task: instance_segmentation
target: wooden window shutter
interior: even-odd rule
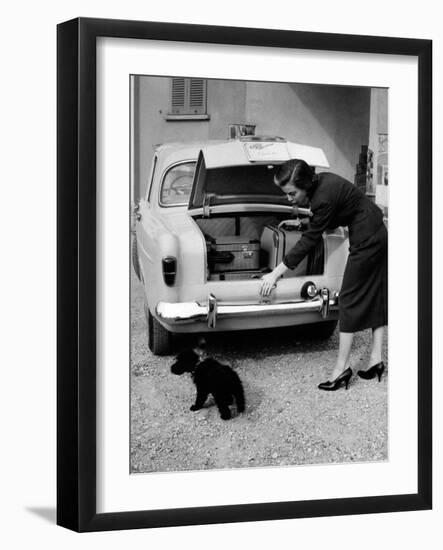
[[[176,115],[181,115],[206,114],[206,81],[203,79],[181,78],[172,78],[171,89],[171,114]]]
[[[206,81],[202,79],[189,79],[189,98],[190,114],[206,114]]]
[[[173,78],[171,88],[171,114],[185,114],[186,106],[186,87],[184,78]]]

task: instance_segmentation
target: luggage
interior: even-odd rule
[[[259,240],[241,236],[221,236],[214,238],[206,235],[208,259],[208,265],[211,272],[220,272],[248,270],[249,271],[258,270],[260,261],[260,244]]]
[[[291,226],[285,226],[265,225],[261,237],[261,247],[267,256],[267,264],[268,268],[273,269],[281,262],[286,254],[298,241],[303,233],[296,228]],[[323,273],[324,255],[324,248],[322,240],[314,251],[306,256],[298,265],[295,269],[287,272],[285,276],[288,277],[319,274]]]
[[[254,280],[261,279],[264,274],[270,270],[244,270],[242,271],[228,271],[210,274],[209,280],[214,281],[222,281],[245,280]]]

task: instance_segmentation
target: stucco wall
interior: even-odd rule
[[[324,86],[305,84],[267,83],[214,80],[208,81],[208,121],[185,121],[173,122],[165,120],[169,107],[169,78],[159,77],[137,77],[135,81],[134,98],[135,102],[134,117],[136,121],[134,131],[134,172],[135,198],[145,191],[151,163],[154,144],[170,141],[189,141],[203,139],[227,138],[229,123],[247,123],[256,124],[256,134],[280,135],[293,141],[323,147],[333,171],[353,181],[356,165],[362,144],[368,144],[369,138],[370,104],[370,89],[339,86]]]
[[[274,133],[293,141],[324,148],[332,170],[353,182],[355,168],[362,143],[368,145],[370,94],[370,88],[359,88],[323,86],[304,84],[273,84],[249,83],[247,90],[247,119],[257,120],[257,134]]]
[[[215,80],[209,80],[207,84],[207,111],[210,117],[209,121],[167,121],[166,117],[169,111],[170,79],[163,77],[138,77],[134,79],[135,84],[134,95],[135,104],[134,113],[135,126],[134,137],[134,182],[136,198],[145,192],[150,170],[154,145],[174,141],[189,141],[213,139],[226,139],[228,134],[228,123],[244,122],[245,110],[246,82]]]

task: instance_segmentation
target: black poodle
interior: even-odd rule
[[[213,395],[216,404],[218,408],[222,419],[227,420],[231,418],[231,412],[229,407],[235,398],[238,413],[243,412],[245,408],[245,401],[242,383],[236,372],[230,366],[225,365],[210,357],[205,357],[204,345],[200,344],[197,348],[183,351],[176,357],[176,362],[170,367],[173,374],[180,375],[186,372],[191,373],[194,384],[195,383],[197,392],[195,404],[190,407],[191,412],[202,408],[209,394]]]

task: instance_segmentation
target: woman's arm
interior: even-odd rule
[[[285,256],[280,264],[271,272],[265,275],[262,279],[261,296],[268,296],[271,292],[278,279],[289,269],[294,269],[316,245],[322,237],[323,232],[328,226],[335,212],[335,208],[333,204],[325,201],[321,203],[313,209],[312,216],[309,228],[304,231],[300,239],[296,244]]]
[[[317,244],[320,240],[324,231],[328,226],[335,213],[335,206],[330,202],[323,202],[313,210],[313,215],[308,229],[304,231],[300,239],[283,258],[284,264],[290,269],[294,269]]]

